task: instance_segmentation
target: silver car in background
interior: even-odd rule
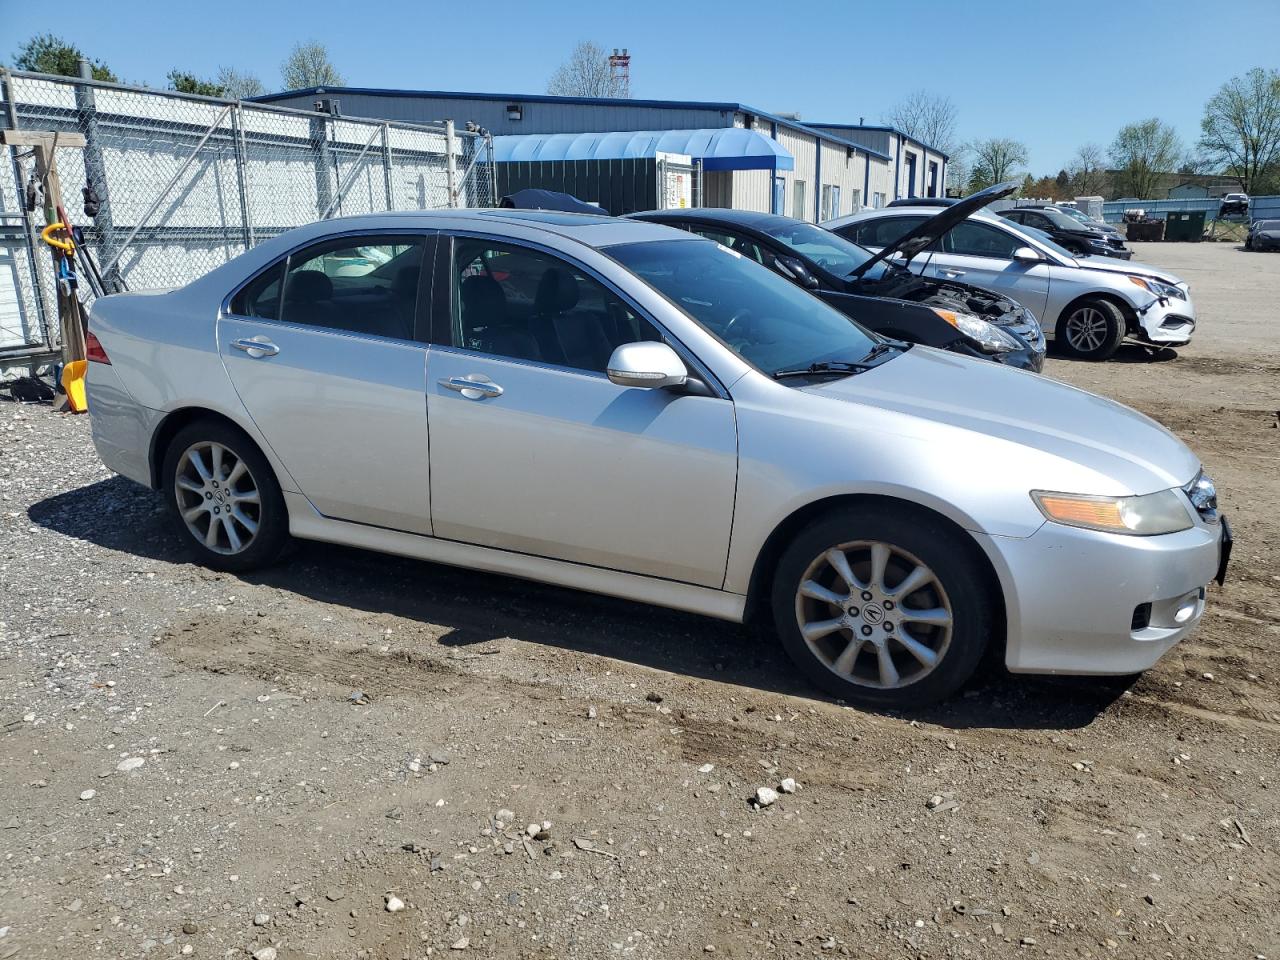
[[[821,224],[855,242],[874,249],[907,246],[911,269],[926,276],[963,281],[1012,298],[1037,315],[1047,335],[1053,336],[1067,353],[1081,359],[1100,361],[1112,356],[1127,337],[1152,347],[1180,347],[1189,343],[1197,322],[1188,284],[1167,271],[1146,264],[1097,256],[1077,256],[1054,242],[1047,234],[994,215],[982,207],[1014,191],[1016,185],[1004,184],[983,191],[947,207],[895,206],[840,217]]]
[[[908,707],[946,697],[968,678],[990,645],[1013,671],[1124,674],[1148,668],[1201,619],[1207,582],[1224,571],[1230,533],[1195,455],[1155,422],[1119,405],[1028,372],[878,337],[772,271],[715,243],[669,227],[605,217],[511,210],[378,215],[328,221],[286,232],[177,291],[118,295],[96,300],[90,321],[88,390],[95,446],[108,467],[164,494],[179,535],[207,565],[240,571],[274,561],[289,536],[335,542],[578,588],[735,621],[770,615],[790,656],[823,689],[857,702]]]

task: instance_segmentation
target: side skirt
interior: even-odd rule
[[[738,623],[744,620],[746,597],[725,591],[546,558],[326,518],[301,494],[284,492],[293,537],[345,545],[465,568],[500,574],[675,609]]]

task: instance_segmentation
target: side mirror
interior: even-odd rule
[[[683,361],[669,345],[660,342],[645,341],[620,345],[614,351],[606,367],[609,380],[618,386],[642,388],[662,388],[683,386],[687,379],[687,370]]]
[[[1016,249],[1013,253],[1013,260],[1026,263],[1037,263],[1043,260],[1039,253],[1029,246],[1024,246]]]
[[[820,287],[818,279],[812,275],[804,263],[797,258],[787,257],[776,257],[775,262],[780,272],[808,290],[814,290]]]

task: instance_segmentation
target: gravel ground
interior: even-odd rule
[[[348,549],[302,544],[285,565],[244,578],[190,565],[163,521],[157,496],[108,473],[93,456],[87,421],[31,407],[0,407],[0,957],[416,958],[438,955],[545,958],[628,957],[1280,957],[1280,830],[1274,794],[1280,767],[1277,378],[1280,359],[1273,326],[1280,259],[1224,245],[1144,245],[1139,258],[1166,265],[1192,282],[1202,320],[1195,343],[1174,359],[1155,361],[1135,347],[1103,366],[1052,359],[1046,373],[1129,402],[1177,430],[1203,457],[1237,529],[1236,565],[1197,633],[1139,680],[1056,680],[986,674],[948,705],[911,715],[863,713],[825,700],[805,686],[767,637],[692,616]],[[748,802],[760,787],[795,787],[764,808]]]

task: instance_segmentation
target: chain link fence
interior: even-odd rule
[[[421,125],[333,115],[323,101],[314,112],[123,86],[73,78],[6,72],[0,78],[0,126],[36,132],[82,134],[85,147],[57,146],[54,150],[67,217],[84,230],[85,245],[97,263],[108,291],[184,285],[269,237],[319,219],[383,211],[495,206],[495,184],[486,133],[455,129],[451,122]],[[59,345],[53,258],[39,237],[44,215],[25,211],[24,196],[36,165],[32,149],[9,146],[0,157],[0,357],[49,352]],[[82,190],[89,186],[98,201],[96,216],[86,216]],[[86,300],[92,293],[82,277],[78,292]]]

